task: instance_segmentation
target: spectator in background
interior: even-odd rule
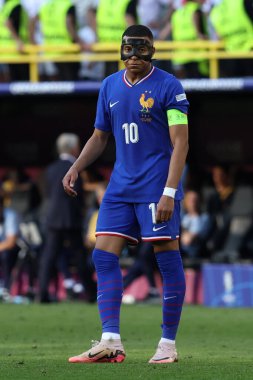
[[[202,6],[202,10],[205,16],[207,32],[210,40],[215,41],[219,40],[218,39],[217,33],[215,31],[210,19],[210,14],[212,7],[220,3],[223,0],[205,0],[205,1]]]
[[[137,0],[137,13],[138,21],[141,24],[145,25],[150,28],[153,34],[155,39],[159,39],[159,36],[161,29],[164,25],[166,21],[167,16],[167,12],[171,9],[172,1],[168,0],[159,0],[155,1],[151,0]]]
[[[5,83],[10,81],[8,65],[4,64],[0,64],[0,83]]]
[[[210,222],[209,215],[201,212],[200,198],[198,193],[192,190],[188,190],[185,195],[184,201],[183,214],[181,222],[181,233],[180,237],[182,253],[186,255],[189,258],[199,258],[203,257],[204,252],[205,248],[205,240],[208,234],[210,226]]]
[[[36,183],[28,176],[23,168],[19,167],[9,169],[3,178],[2,182],[2,187],[4,191],[5,195],[6,202],[20,214],[22,221],[33,221],[38,222],[39,216],[38,216],[41,203],[42,199],[41,196],[40,191]]]
[[[72,0],[73,4],[75,5],[76,11],[76,15],[77,19],[78,29],[82,28],[88,25],[90,25],[90,13],[89,15],[90,10],[96,11],[99,0]],[[96,24],[96,22],[94,19],[94,23],[91,28],[95,28]]]
[[[96,193],[96,204],[92,211],[89,211],[89,219],[87,225],[87,231],[85,241],[86,246],[91,250],[93,250],[95,246],[96,240],[96,236],[95,236],[97,220],[99,208],[101,204],[106,188],[106,184],[103,182],[96,184],[95,195]]]
[[[204,0],[186,0],[179,8],[174,10],[171,17],[171,23],[172,41],[193,41],[204,40],[208,38],[204,16],[201,6]],[[200,78],[204,76],[208,76],[208,66],[206,61],[201,58],[178,58],[172,60],[174,74],[179,78]],[[177,49],[177,52],[182,53],[195,52],[189,49],[186,48],[182,49]]]
[[[92,7],[86,9],[86,13],[85,18],[86,22],[84,26],[79,29],[78,35],[83,44],[85,44],[88,46],[93,44],[97,42],[96,23],[96,8]],[[104,62],[96,62],[82,61],[79,73],[79,77],[84,80],[101,80],[104,78],[104,74],[105,66]]]
[[[93,302],[96,298],[96,285],[92,278],[93,269],[87,264],[87,253],[84,247],[82,230],[83,228],[83,202],[82,181],[79,179],[76,183],[76,189],[79,195],[75,198],[69,198],[65,193],[62,187],[61,181],[64,174],[74,162],[80,151],[80,142],[77,135],[70,133],[63,133],[57,139],[56,144],[59,158],[47,168],[45,181],[47,196],[47,215],[45,239],[45,244],[41,258],[39,278],[40,292],[40,301],[44,303],[50,302],[49,287],[50,280],[54,269],[58,267],[59,259],[62,258],[65,270],[67,274],[66,256],[63,256],[63,251],[67,249],[70,253],[72,258],[76,263],[79,280],[85,289],[88,301]],[[74,285],[74,281],[65,281],[66,287],[69,288],[69,284]],[[72,278],[65,278],[65,280],[72,280]]]
[[[252,51],[253,29],[253,5],[252,0],[221,0],[218,4],[214,5],[210,13],[210,20],[219,38],[225,42],[225,50],[228,52],[237,52],[246,53]],[[220,77],[247,76],[253,76],[253,65],[252,58],[249,59],[237,59],[221,60],[220,65]]]
[[[233,200],[235,190],[233,182],[233,176],[229,167],[216,166],[212,168],[212,178],[214,186],[214,189],[207,200],[207,211],[210,216],[211,220],[211,224],[210,233],[208,237],[208,248],[211,253],[222,249],[229,233],[231,218],[230,210]]]
[[[2,187],[5,197],[5,205],[7,205],[17,212],[20,218],[20,223],[19,228],[20,232],[18,242],[20,250],[19,259],[17,262],[16,279],[19,285],[19,294],[23,293],[23,273],[27,273],[29,282],[29,288],[26,292],[29,297],[33,298],[36,292],[35,289],[35,281],[37,280],[38,264],[38,260],[42,242],[42,237],[40,227],[40,209],[42,198],[38,185],[31,177],[27,175],[23,168],[19,167],[9,169],[3,178]]]
[[[39,21],[42,33],[43,43],[49,45],[58,45],[62,46],[74,43],[79,43],[81,49],[85,48],[77,33],[76,12],[74,6],[70,0],[49,0],[42,4],[42,5],[37,16],[32,19],[32,39],[35,44],[35,35],[36,25]],[[76,80],[78,77],[78,71],[80,66],[78,62],[57,62],[55,64],[58,70],[59,80]],[[51,55],[48,51],[47,55]]]
[[[0,298],[4,301],[9,301],[10,297],[10,292],[12,275],[12,271],[14,267],[17,260],[18,252],[17,242],[19,234],[19,217],[16,211],[4,205],[4,199],[2,195],[0,197],[0,258],[2,270],[3,279],[3,283],[0,289]]]
[[[160,40],[164,40],[170,38],[170,20],[171,14],[174,8],[175,0],[159,0],[155,1],[151,0],[136,0],[136,6],[138,22],[143,25],[148,26],[151,30],[153,34],[155,39]],[[154,65],[160,68],[171,72],[171,66],[169,60],[159,61],[155,60]]]
[[[26,13],[21,5],[19,1],[13,0],[5,0],[0,8],[0,47],[13,48],[14,46],[19,54],[24,52],[24,43],[28,42],[28,17]],[[8,65],[9,73],[9,79],[12,81],[17,81],[28,80],[29,76],[28,64],[18,64],[12,63]],[[13,55],[14,57],[18,55],[14,53],[7,53],[7,56]]]
[[[98,42],[107,42],[111,43],[118,42],[120,39],[122,34],[127,26],[134,25],[137,21],[136,10],[136,6],[135,1],[131,0],[114,0],[113,2],[110,0],[99,0],[97,11],[96,24],[97,22],[97,30]],[[118,71],[118,62],[106,62],[105,77],[117,71]]]
[[[104,193],[103,186],[107,181],[108,177],[101,173],[96,165],[92,165],[87,169],[83,170],[80,174],[82,179],[83,184],[83,188],[85,196],[85,211],[84,230],[85,237],[88,230],[88,225],[91,217],[94,212],[98,209],[100,204],[98,198],[98,193],[100,188],[102,193]]]
[[[22,4],[28,15],[29,19],[29,39],[30,43],[39,45],[43,43],[43,38],[42,36],[40,22],[38,22],[37,17],[38,14],[42,5],[48,1],[46,0],[21,0]],[[53,62],[47,61],[48,62],[43,62],[39,64],[39,76],[41,81],[46,80],[58,80],[58,72],[56,67]]]

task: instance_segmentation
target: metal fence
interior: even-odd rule
[[[119,65],[119,69],[123,67],[122,61],[120,61],[120,47],[118,43],[94,43],[90,52],[81,52],[79,44],[73,44],[61,46],[53,45],[25,45],[23,52],[18,54],[15,48],[0,47],[0,63],[17,64],[25,63],[29,64],[30,82],[39,82],[39,71],[38,67],[39,63],[50,61],[57,62],[80,62],[84,61],[93,62],[108,62],[117,61]],[[237,51],[231,52],[225,51],[223,42],[217,41],[187,41],[183,42],[169,41],[155,41],[156,52],[154,58],[161,60],[168,60],[185,58],[194,60],[201,59],[209,61],[209,78],[214,79],[219,78],[219,60],[228,59],[253,59],[253,50],[248,52]]]

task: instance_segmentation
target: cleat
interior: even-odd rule
[[[69,363],[119,363],[124,361],[126,355],[125,354],[124,348],[120,340],[103,340],[99,341],[92,341],[92,345],[91,349],[79,355],[71,357],[68,360]]]
[[[155,354],[149,361],[149,363],[154,364],[172,363],[178,361],[178,357],[175,345],[173,344],[163,343],[159,343],[158,347]]]

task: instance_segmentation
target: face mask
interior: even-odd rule
[[[121,47],[121,60],[125,61],[129,59],[133,56],[135,56],[140,59],[146,61],[151,61],[152,59],[153,51],[153,47],[148,40],[144,39],[127,38],[123,38],[122,44]]]

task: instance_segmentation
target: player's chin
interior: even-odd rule
[[[133,63],[128,63],[127,65],[126,63],[126,68],[130,71],[136,73],[143,71],[143,66],[140,64],[135,63],[131,64]]]

